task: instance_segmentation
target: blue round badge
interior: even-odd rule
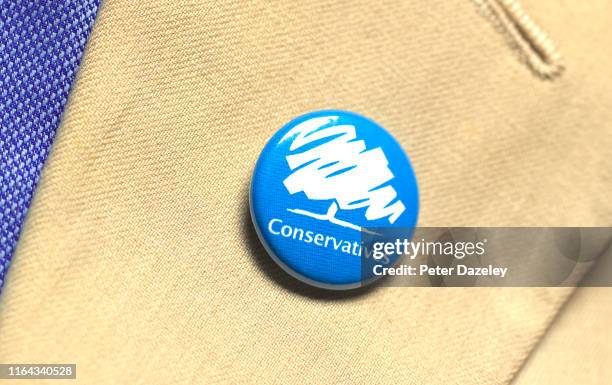
[[[399,229],[407,229],[403,234],[411,235],[417,220],[419,205],[416,179],[409,159],[397,141],[382,127],[373,121],[355,113],[337,110],[308,113],[293,120],[279,130],[265,146],[254,169],[250,194],[251,216],[260,239],[271,257],[287,272],[298,279],[315,286],[330,289],[348,289],[360,287],[376,278],[370,274],[364,274],[363,261],[369,257],[363,246],[365,237],[384,233],[388,235]],[[395,255],[385,262],[392,265],[399,256]]]

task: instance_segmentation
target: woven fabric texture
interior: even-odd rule
[[[52,143],[89,34],[99,5],[99,0],[55,1],[28,1],[2,0],[0,7],[0,294],[9,264],[44,163]]]
[[[562,385],[585,384],[608,384],[612,376],[612,323],[612,309],[610,302],[612,295],[612,288],[598,288],[587,287],[577,289],[547,333],[540,342],[515,379],[513,385]]]
[[[612,60],[604,48],[612,46],[612,14],[608,0],[577,1],[523,0],[523,7],[554,40],[565,60],[566,71],[553,81],[544,81],[527,69],[473,1],[424,0],[344,1],[228,1],[106,0],[102,6],[59,133],[29,213],[0,304],[0,356],[4,362],[76,362],[78,384],[503,384],[511,380],[573,290],[562,288],[372,288],[364,292],[331,294],[299,285],[271,261],[255,235],[249,215],[248,194],[251,171],[267,139],[290,119],[309,111],[334,108],[355,111],[380,123],[398,139],[414,165],[421,194],[420,226],[602,226],[611,225],[612,149]]]

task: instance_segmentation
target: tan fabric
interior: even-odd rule
[[[528,385],[532,384],[547,385],[600,384],[609,383],[612,376],[612,312],[612,288],[580,288],[574,294],[550,329],[527,361],[525,367],[520,371],[513,385]]]
[[[326,108],[350,109],[377,120],[396,136],[412,159],[421,190],[420,225],[608,225],[612,222],[611,187],[612,60],[605,50],[612,45],[612,13],[604,0],[584,2],[525,1],[524,8],[551,33],[564,56],[567,72],[553,82],[539,80],[519,61],[472,1],[316,1],[300,2],[132,1],[106,0],[101,10],[64,120],[29,214],[0,305],[0,362],[75,362],[80,383],[89,384],[395,383],[496,384],[509,381],[571,290],[565,289],[443,289],[378,288],[350,295],[330,294],[296,285],[272,264],[254,236],[246,206],[250,172],[264,143],[280,126],[301,113]]]

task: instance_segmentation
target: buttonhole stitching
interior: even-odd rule
[[[521,60],[539,77],[547,80],[551,80],[561,75],[564,70],[562,58],[553,42],[540,26],[536,24],[526,12],[517,0],[472,0],[478,5],[481,12],[506,39],[510,47],[516,52]]]

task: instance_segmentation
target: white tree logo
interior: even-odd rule
[[[303,215],[360,231],[361,227],[335,217],[338,210],[352,210],[367,207],[365,214],[366,220],[376,220],[386,217],[392,225],[406,209],[401,200],[396,200],[397,193],[393,187],[386,183],[395,177],[388,167],[388,161],[381,147],[367,150],[363,140],[357,140],[355,127],[351,125],[336,125],[337,115],[313,118],[301,123],[292,129],[283,137],[282,141],[294,138],[289,148],[292,152],[310,144],[309,148],[304,151],[285,156],[289,166],[293,172],[282,182],[290,194],[304,192],[309,200],[333,200],[326,213],[314,213],[297,208],[287,210],[293,213]]]

